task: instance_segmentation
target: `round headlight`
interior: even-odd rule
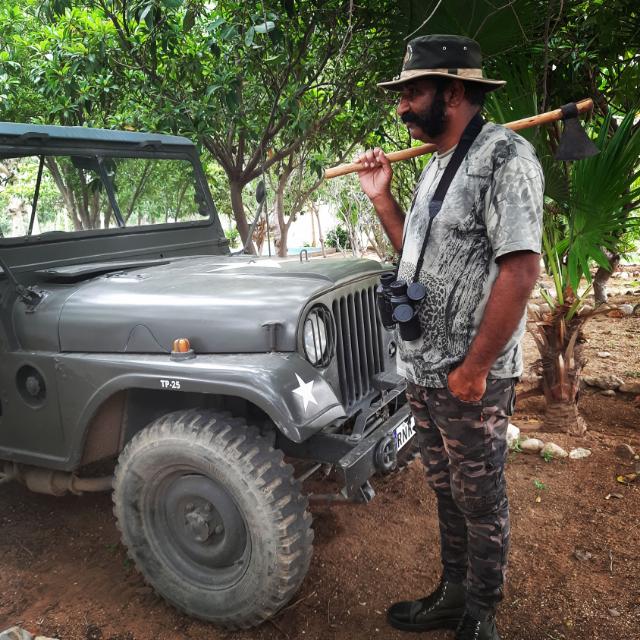
[[[326,366],[330,361],[332,357],[334,344],[333,335],[333,324],[331,315],[328,309],[320,304],[311,309],[306,318],[304,323],[303,334],[303,343],[305,355],[309,362],[315,366]]]

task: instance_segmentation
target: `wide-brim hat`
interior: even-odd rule
[[[392,91],[400,91],[403,85],[418,78],[439,76],[482,84],[488,92],[505,85],[506,81],[485,78],[482,69],[482,56],[479,44],[474,40],[463,36],[449,35],[429,35],[416,38],[408,43],[401,73],[392,80],[378,83],[379,86]]]

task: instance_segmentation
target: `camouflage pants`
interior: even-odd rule
[[[415,419],[416,435],[427,472],[428,483],[436,493],[441,539],[441,554],[444,576],[452,582],[467,582],[467,607],[473,612],[482,614],[494,611],[502,597],[510,533],[509,515],[504,473],[507,452],[506,437],[509,416],[513,412],[515,379],[489,379],[484,397],[478,402],[465,402],[452,395],[447,389],[425,388],[408,383],[407,396]]]

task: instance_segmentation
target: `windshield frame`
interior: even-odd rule
[[[76,231],[57,231],[35,235],[26,235],[7,238],[0,237],[0,246],[38,244],[80,237],[126,235],[134,233],[145,233],[178,228],[219,226],[218,214],[195,146],[163,145],[153,140],[135,145],[119,143],[97,143],[93,141],[79,141],[80,144],[58,139],[45,140],[30,138],[22,142],[18,140],[14,143],[0,142],[0,159],[7,159],[46,156],[81,156],[94,159],[107,158],[173,160],[185,160],[191,164],[195,180],[195,188],[200,197],[207,215],[198,220],[135,226],[117,226],[104,229],[91,229]],[[109,185],[105,184],[105,189],[109,190]]]

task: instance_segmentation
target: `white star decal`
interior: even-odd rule
[[[312,380],[306,384],[297,373],[295,374],[299,384],[298,388],[294,389],[293,393],[299,395],[302,399],[305,412],[306,412],[309,403],[318,404],[316,400],[313,395],[313,391],[312,390],[314,381]]]

